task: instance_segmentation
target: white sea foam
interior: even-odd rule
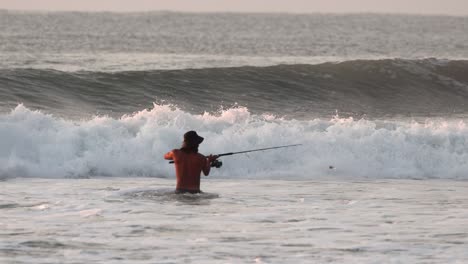
[[[434,178],[467,179],[468,129],[464,121],[427,121],[423,123],[404,121],[375,121],[336,117],[330,120],[319,119],[304,121],[290,120],[264,115],[253,115],[245,108],[232,108],[216,114],[193,115],[168,105],[155,105],[153,109],[145,110],[117,119],[106,117],[95,117],[88,120],[76,121],[62,119],[36,111],[32,111],[20,104],[9,113],[0,116],[0,177],[46,177],[139,176],[172,177],[174,169],[162,157],[165,152],[180,146],[182,135],[188,130],[195,130],[206,139],[199,149],[204,154],[236,151],[288,144],[303,143],[300,147],[233,156],[223,158],[224,166],[212,173],[216,177],[233,178],[312,179],[326,176],[356,178]]]

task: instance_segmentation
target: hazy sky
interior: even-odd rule
[[[436,14],[468,15],[468,0],[0,0],[0,9],[43,10],[51,10],[122,11],[139,11],[162,10],[209,12],[215,11],[242,12],[298,12],[302,13],[315,12],[374,12],[397,13]]]

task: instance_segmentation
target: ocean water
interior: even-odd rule
[[[193,14],[166,12],[129,13],[17,12],[2,10],[0,14],[0,203],[0,263],[415,263],[466,263],[468,232],[464,224],[468,219],[468,126],[468,17],[360,14],[356,15],[308,14]],[[225,157],[223,166],[202,181],[203,195],[174,195],[174,169],[162,157],[165,152],[180,146],[182,134],[193,129],[206,138],[199,150],[205,155],[291,144],[303,144],[298,147]]]
[[[0,237],[0,262],[5,263],[465,263],[467,258],[468,228],[466,224],[468,200],[466,195],[468,188],[467,182],[392,180],[362,181],[341,181],[237,180],[220,180],[215,176],[203,182],[204,189],[209,191],[201,195],[174,195],[170,187],[174,180],[143,178],[108,178],[77,180],[16,179],[2,183],[5,188],[0,195],[2,215]]]

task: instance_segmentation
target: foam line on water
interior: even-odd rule
[[[19,177],[75,178],[100,176],[119,177],[145,176],[156,177],[174,177],[173,167],[161,158],[165,152],[180,146],[183,133],[189,130],[195,130],[206,139],[199,149],[204,154],[227,152],[289,144],[302,143],[301,147],[224,157],[224,167],[213,171],[213,177],[226,178],[312,179],[327,176],[350,178],[436,178],[467,179],[468,130],[464,121],[429,120],[425,122],[355,120],[351,118],[316,119],[303,121],[283,119],[267,115],[254,115],[242,107],[225,110],[216,115],[208,114],[197,115],[188,113],[169,105],[156,105],[152,108],[116,119],[102,116],[80,121],[71,121],[29,109],[23,105],[18,105],[13,111],[0,116],[0,174],[2,178]]]

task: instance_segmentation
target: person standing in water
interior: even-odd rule
[[[200,180],[201,172],[203,171],[205,177],[209,175],[212,161],[213,162],[219,157],[215,155],[210,155],[206,157],[198,152],[199,144],[203,142],[204,138],[199,136],[195,131],[189,131],[184,134],[184,139],[182,148],[173,150],[165,154],[164,157],[167,160],[173,160],[175,164],[177,183],[175,193],[201,193],[200,186]]]

